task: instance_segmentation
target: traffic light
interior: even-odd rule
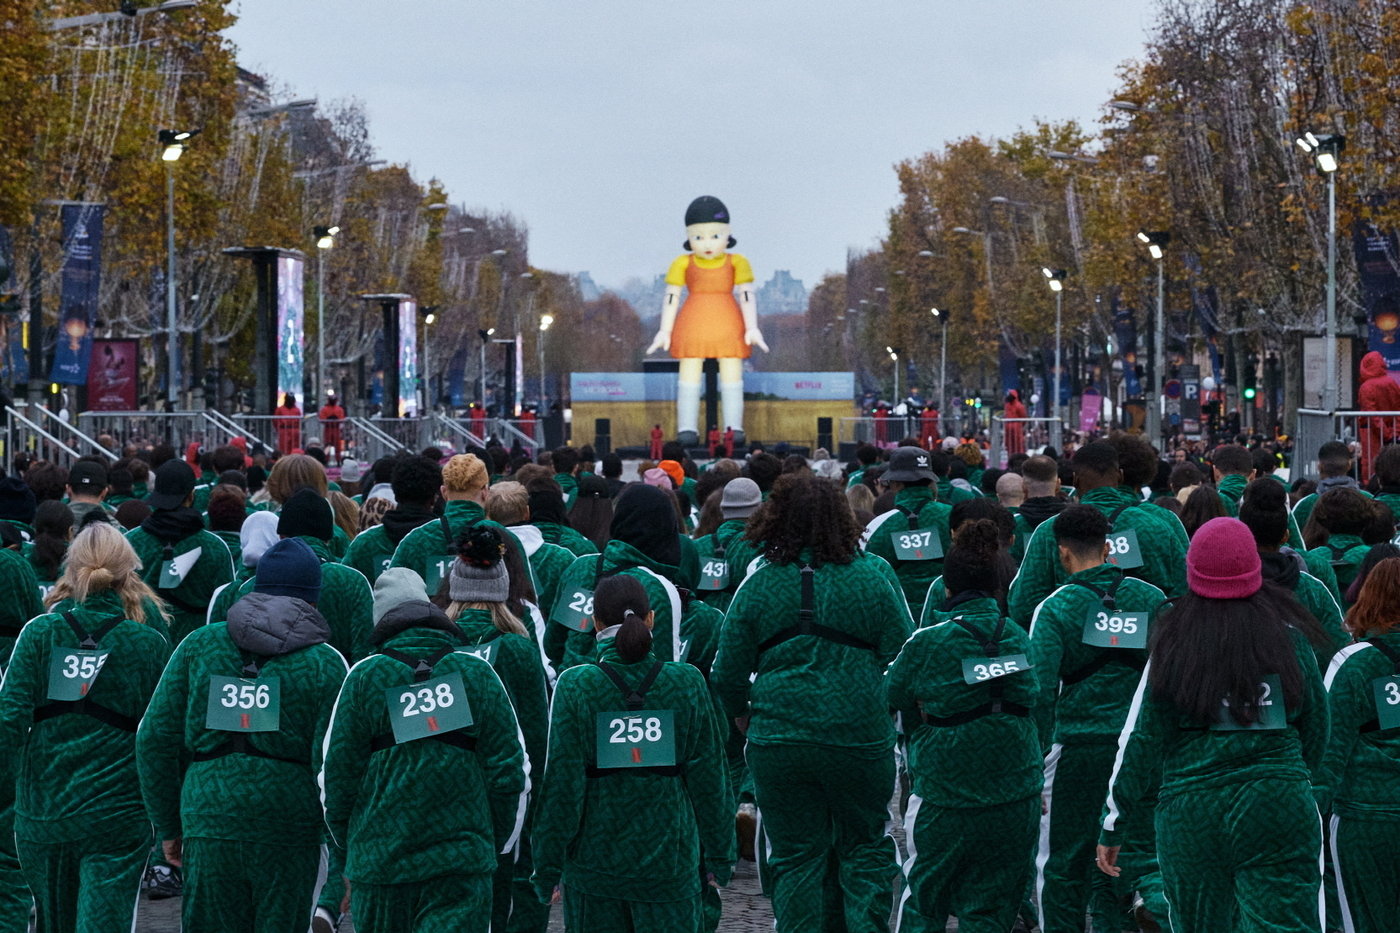
[[[1257,397],[1257,357],[1252,354],[1247,358],[1243,374],[1242,395],[1245,400],[1252,401]]]

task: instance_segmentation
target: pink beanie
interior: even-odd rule
[[[653,468],[646,471],[643,475],[643,482],[648,485],[653,486],[667,490],[672,490],[674,487],[671,479],[665,471],[659,468]]]
[[[1211,520],[1200,527],[1192,539],[1187,555],[1187,577],[1190,590],[1199,596],[1216,599],[1246,598],[1257,592],[1262,586],[1261,563],[1254,536],[1243,522],[1233,518],[1220,517]]]

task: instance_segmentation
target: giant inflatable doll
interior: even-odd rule
[[[734,431],[742,444],[743,398],[743,361],[749,357],[753,346],[769,351],[758,327],[753,273],[747,258],[727,250],[736,244],[730,233],[729,212],[716,197],[704,196],[692,201],[685,215],[687,254],[680,255],[669,267],[659,332],[647,352],[664,350],[680,362],[677,401],[677,438],[686,446],[695,446],[699,439],[699,407],[704,359],[717,358],[723,423]],[[680,302],[682,287],[688,292],[684,303]]]

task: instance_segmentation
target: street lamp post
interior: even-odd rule
[[[1339,390],[1337,374],[1336,260],[1336,173],[1339,167],[1339,156],[1345,147],[1346,139],[1342,134],[1330,134],[1316,135],[1309,132],[1297,140],[1299,147],[1313,157],[1317,170],[1326,176],[1328,183],[1328,236],[1325,359],[1323,405],[1327,411],[1335,411],[1339,404]]]
[[[495,327],[484,329],[479,329],[478,333],[481,341],[480,360],[480,398],[483,411],[487,409],[486,393],[487,387],[486,372],[486,349],[495,331]]]
[[[942,432],[942,422],[946,408],[946,373],[947,351],[947,333],[948,319],[946,313],[937,308],[932,308],[931,312],[941,323],[940,354],[940,360],[938,398],[939,423],[940,435]]]
[[[1154,345],[1152,359],[1152,370],[1149,384],[1154,396],[1147,410],[1146,434],[1150,442],[1156,443],[1162,441],[1163,389],[1165,378],[1165,315],[1164,248],[1170,241],[1171,236],[1169,231],[1139,231],[1136,238],[1147,246],[1150,254],[1157,266],[1157,304],[1154,322]]]
[[[423,396],[422,415],[426,417],[435,409],[437,399],[432,390],[432,343],[428,329],[435,323],[438,306],[430,305],[419,308],[419,313],[423,323],[423,372],[422,383],[424,392]]]
[[[167,398],[172,407],[177,407],[180,383],[176,295],[175,210],[173,165],[181,158],[190,138],[198,131],[180,131],[163,129],[158,132],[158,140],[162,147],[161,157],[166,166],[167,194],[167,259],[166,288],[167,322]]]
[[[549,314],[545,314],[540,317],[539,328],[539,336],[537,340],[539,363],[541,415],[548,411],[547,398],[547,386],[545,364],[545,336],[550,327],[554,322],[554,317]]]
[[[897,350],[887,345],[885,349],[894,364],[893,369],[893,396],[891,401],[892,405],[899,406],[899,356]]]
[[[316,379],[313,384],[318,402],[325,395],[326,377],[325,354],[325,318],[324,314],[325,308],[324,271],[325,251],[334,246],[334,238],[339,232],[339,226],[316,226],[312,229],[316,240],[318,261],[317,278],[318,302],[318,327]]]
[[[1055,296],[1056,305],[1055,322],[1055,342],[1053,392],[1051,411],[1055,414],[1051,427],[1052,442],[1058,451],[1062,445],[1061,392],[1062,364],[1062,308],[1063,282],[1067,275],[1067,270],[1043,267],[1042,272]]]

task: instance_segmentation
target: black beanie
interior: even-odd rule
[[[678,537],[678,519],[675,507],[670,497],[659,489],[642,483],[635,483],[624,488],[617,498],[610,532],[611,538],[630,545],[649,557],[667,566],[678,567],[680,562],[680,547]]]
[[[541,522],[560,525],[568,525],[564,499],[557,488],[547,489],[536,489],[529,492],[528,497],[531,518],[531,522]]]
[[[284,538],[306,536],[328,541],[334,536],[334,519],[331,505],[311,488],[302,488],[288,498],[281,509],[277,529],[278,535]]]
[[[0,519],[32,524],[36,509],[36,498],[32,490],[20,479],[13,477],[2,477],[0,481]]]

